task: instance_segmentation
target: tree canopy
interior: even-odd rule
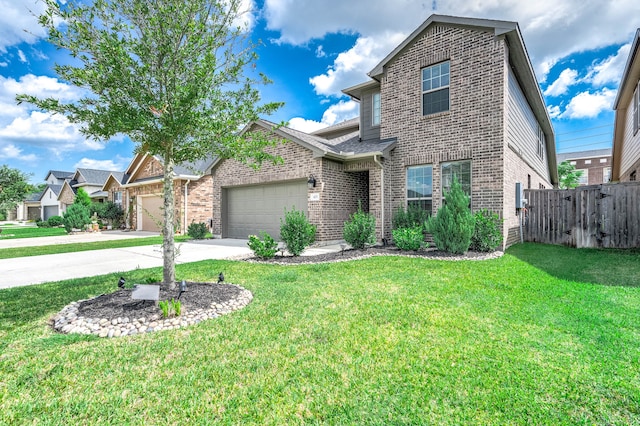
[[[562,161],[558,166],[559,188],[562,189],[569,189],[577,187],[579,184],[580,177],[583,175],[583,171],[574,169],[576,168],[568,161]]]
[[[242,0],[165,0],[161,1],[135,0],[94,0],[90,3],[73,0],[59,3],[55,0],[45,0],[48,8],[39,21],[48,31],[50,43],[69,51],[75,60],[72,64],[56,65],[55,69],[60,78],[85,90],[85,95],[74,102],[65,102],[52,98],[41,99],[26,95],[18,95],[17,102],[29,102],[45,110],[64,114],[71,122],[80,124],[82,132],[89,137],[105,140],[119,134],[127,135],[136,143],[138,151],[162,157],[164,167],[164,282],[175,286],[175,277],[173,169],[174,165],[211,157],[232,158],[257,167],[264,161],[280,161],[275,157],[265,152],[265,148],[276,143],[268,135],[260,133],[245,134],[238,131],[244,126],[278,109],[282,103],[260,103],[259,85],[269,83],[267,77],[255,70],[256,53],[243,18],[250,12],[241,9]]]
[[[4,164],[0,169],[0,210],[5,211],[14,208],[18,202],[22,201],[35,189],[28,181],[30,175],[22,172],[20,170],[11,168]]]

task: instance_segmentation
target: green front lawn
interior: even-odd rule
[[[241,311],[185,329],[113,339],[53,334],[46,321],[68,302],[115,290],[118,276],[114,275],[0,291],[0,424],[303,424],[638,424],[640,417],[640,289],[628,277],[640,276],[639,254],[630,252],[597,252],[598,272],[592,266],[592,251],[528,244],[511,248],[503,258],[480,262],[450,262],[394,257],[380,257],[329,265],[281,266],[225,261],[209,261],[177,266],[178,277],[212,281],[223,270],[228,280],[254,292],[254,301]],[[160,280],[161,270],[137,270],[126,275],[130,283],[150,276]],[[567,278],[563,264],[578,274]],[[629,286],[614,286],[616,278]]]
[[[40,228],[33,226],[0,226],[1,231],[0,236],[0,240],[8,239],[29,238],[51,236],[59,236],[67,234],[64,228]]]

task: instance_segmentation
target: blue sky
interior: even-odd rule
[[[357,116],[357,104],[341,94],[341,89],[366,81],[368,72],[432,13],[471,17],[518,21],[555,129],[557,152],[567,152],[611,147],[614,115],[611,109],[633,36],[640,25],[640,3],[636,0],[618,0],[614,2],[574,0],[539,0],[535,2],[516,0],[428,0],[400,0],[393,2],[378,0],[243,0],[252,13],[248,14],[253,39],[262,39],[257,67],[275,82],[261,90],[264,101],[285,101],[285,107],[269,118],[273,121],[288,121],[293,128],[310,131]],[[0,163],[32,174],[31,182],[40,183],[49,169],[73,171],[77,167],[124,170],[132,157],[134,145],[125,137],[109,141],[86,140],[66,119],[37,111],[28,105],[16,105],[14,99],[17,92],[74,100],[80,91],[55,77],[52,64],[67,61],[66,52],[56,50],[43,40],[44,34],[29,11],[40,13],[44,6],[41,0],[0,0],[0,107]]]

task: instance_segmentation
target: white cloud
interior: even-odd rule
[[[630,44],[625,44],[619,48],[616,54],[609,57],[600,62],[593,64],[590,68],[585,80],[592,83],[596,87],[601,87],[609,83],[617,84],[620,82],[629,53],[630,49]]]
[[[44,12],[46,5],[44,1],[34,0],[0,0],[0,32],[0,52],[6,52],[8,47],[24,42],[31,43],[35,42],[40,38],[45,36],[45,31],[39,24],[36,17]]]
[[[357,117],[359,113],[359,104],[354,101],[341,101],[330,106],[323,114],[321,121],[310,120],[298,117],[295,117],[289,120],[289,127],[308,133]]]
[[[333,96],[343,96],[341,90],[367,80],[366,73],[376,66],[380,59],[387,54],[405,38],[402,34],[395,33],[389,34],[381,40],[377,41],[372,38],[366,37],[359,37],[352,48],[339,54],[333,64],[326,73],[310,78],[310,82],[314,87],[316,93],[320,95]]]
[[[575,85],[578,81],[577,82],[578,71],[571,69],[564,69],[560,74],[557,80],[552,83],[545,89],[544,94],[546,96],[557,96],[564,95],[567,91],[570,86]]]
[[[301,45],[313,39],[319,39],[330,33],[354,34],[371,39],[378,43],[383,43],[385,35],[391,32],[408,34],[416,28],[432,13],[491,19],[518,21],[530,56],[539,80],[544,81],[549,70],[561,59],[571,54],[629,42],[639,25],[637,20],[629,17],[640,16],[640,3],[636,0],[619,0],[607,3],[578,0],[541,0],[534,2],[523,2],[519,0],[491,0],[471,2],[467,0],[451,0],[437,3],[436,10],[431,9],[435,2],[421,0],[403,1],[401,5],[385,0],[329,0],[313,2],[288,0],[265,0],[265,15],[269,29],[280,31],[280,42]],[[363,77],[368,70],[363,65],[360,71]],[[381,60],[382,55],[373,59]]]
[[[588,91],[579,93],[571,99],[564,112],[558,117],[561,118],[577,119],[586,118],[595,118],[602,112],[606,110],[611,110],[616,94],[616,90],[612,90],[604,87],[603,89],[594,93],[588,92]]]
[[[105,170],[120,171],[124,170],[127,164],[122,157],[118,157],[118,162],[111,160],[101,160],[86,158],[85,156],[72,167],[77,168],[84,168],[101,170]]]
[[[12,144],[9,144],[4,146],[0,146],[0,159],[6,160],[7,159],[15,159],[26,162],[33,162],[37,160],[37,156],[34,154],[29,154],[27,155],[23,154],[23,150],[19,148]]]
[[[17,51],[20,62],[25,63],[27,63],[27,59],[25,55],[22,50],[18,49]]]
[[[548,106],[547,109],[549,115],[551,119],[553,119],[557,118],[561,115],[561,111],[560,107],[556,105],[557,106]]]
[[[323,49],[323,47],[324,46],[320,45],[316,48],[316,53],[315,53],[317,58],[322,58],[327,56]]]

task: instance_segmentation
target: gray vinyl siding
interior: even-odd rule
[[[630,173],[630,169],[640,160],[640,130],[634,136],[633,115],[633,100],[626,106],[626,116],[624,133],[623,137],[624,141],[621,158],[620,176]]]
[[[550,177],[547,165],[547,154],[544,142],[542,159],[538,154],[538,131],[539,125],[536,118],[527,101],[514,74],[509,68],[508,79],[508,93],[506,117],[507,117],[507,141],[511,148],[541,176],[548,181]]]
[[[373,115],[372,106],[372,95],[377,92],[381,91],[378,89],[373,90],[363,91],[361,98],[361,136],[364,141],[380,138],[380,126],[372,126],[372,119]],[[381,104],[385,101],[381,99]],[[385,108],[382,105],[381,108]]]

